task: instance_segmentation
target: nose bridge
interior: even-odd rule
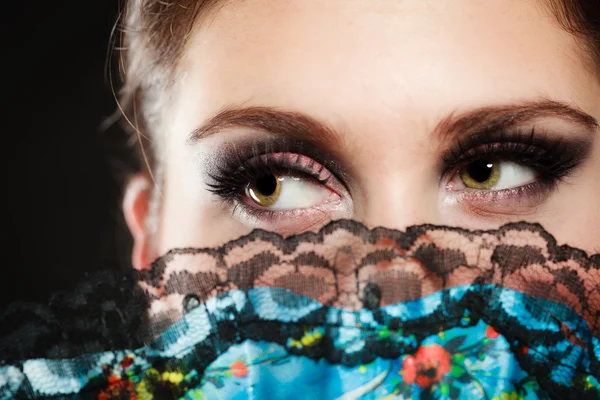
[[[438,201],[439,191],[439,184],[432,176],[432,170],[423,162],[413,161],[410,166],[403,163],[383,164],[378,172],[374,172],[375,179],[371,178],[364,186],[364,202],[358,209],[357,218],[366,225],[370,227],[383,227],[402,230],[411,225],[426,223],[437,223],[439,219]]]
[[[421,223],[434,223],[439,221],[438,203],[440,191],[438,164],[440,149],[430,134],[435,128],[430,122],[437,119],[427,117],[431,112],[415,110],[413,117],[399,116],[392,114],[385,114],[381,117],[364,122],[358,121],[353,124],[353,134],[346,138],[346,145],[351,153],[359,195],[355,201],[355,218],[371,228],[379,226],[395,229],[403,229],[408,226]]]

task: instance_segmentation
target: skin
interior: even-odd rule
[[[534,126],[550,129],[548,136],[591,138],[589,157],[544,198],[497,203],[463,202],[447,190],[448,179],[439,181],[439,157],[457,140],[444,132],[443,123],[482,108],[513,106],[547,100],[561,102],[600,121],[600,78],[574,37],[565,31],[539,2],[517,0],[405,1],[341,0],[287,1],[249,0],[226,4],[197,24],[178,67],[178,84],[173,87],[163,108],[159,154],[161,167],[154,186],[143,174],[131,181],[124,200],[124,213],[135,240],[133,263],[138,269],[173,247],[212,247],[261,227],[287,234],[319,228],[331,219],[352,218],[372,227],[379,226],[401,229],[420,222],[489,230],[511,220],[539,222],[561,242],[593,252],[600,249],[600,134],[597,128],[586,126],[561,115],[538,114],[519,126],[526,131]],[[277,221],[261,221],[233,210],[207,189],[207,175],[221,145],[268,135],[255,129],[232,127],[190,141],[190,135],[223,109],[265,106],[309,116],[335,130],[337,155],[349,168],[349,178],[334,201]]]

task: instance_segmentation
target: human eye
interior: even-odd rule
[[[254,143],[251,148],[237,147],[224,152],[214,173],[210,174],[209,190],[227,203],[233,206],[234,213],[254,223],[253,225],[302,222],[303,225],[310,225],[337,215],[348,208],[349,196],[345,187],[332,171],[322,163],[307,155],[303,145],[292,142],[280,141],[272,143]]]
[[[503,190],[517,188],[534,182],[539,178],[539,173],[533,168],[522,165],[517,162],[489,159],[482,158],[472,162],[461,168],[450,183],[456,188],[465,188],[483,190]]]
[[[474,137],[466,143],[461,143],[444,157],[446,179],[444,187],[447,201],[457,202],[482,211],[509,211],[514,205],[539,206],[562,180],[568,176],[585,158],[586,153],[585,146],[579,142],[552,138],[533,129],[528,132],[501,132],[495,135]]]
[[[266,170],[264,175],[259,175],[251,180],[245,187],[244,193],[249,203],[266,209],[279,210],[284,210],[303,209],[317,206],[326,200],[332,194],[321,181],[314,181],[313,177],[308,178],[301,176],[287,175],[284,173],[276,173]]]

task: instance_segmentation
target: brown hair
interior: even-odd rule
[[[196,21],[201,17],[205,17],[231,0],[126,0],[121,19],[122,43],[120,69],[124,83],[120,93],[120,111],[124,118],[127,130],[132,133],[136,159],[137,171],[147,166],[150,171],[154,167],[156,150],[153,145],[159,123],[158,119],[159,115],[160,101],[173,80],[179,58]],[[589,56],[591,63],[600,66],[600,0],[544,0],[543,4],[547,6],[562,27],[580,39],[581,46]]]

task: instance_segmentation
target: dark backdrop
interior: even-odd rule
[[[100,125],[116,108],[105,68],[110,35],[119,10],[117,0],[31,0],[4,2],[3,7],[1,63],[3,104],[2,109],[3,185],[5,233],[1,281],[1,306],[12,300],[44,301],[52,291],[70,288],[87,273],[106,268],[125,268],[127,263],[130,239],[124,231],[119,209],[120,197],[119,183],[115,175],[119,170],[115,149],[122,147],[124,135],[118,126],[102,131]]]

